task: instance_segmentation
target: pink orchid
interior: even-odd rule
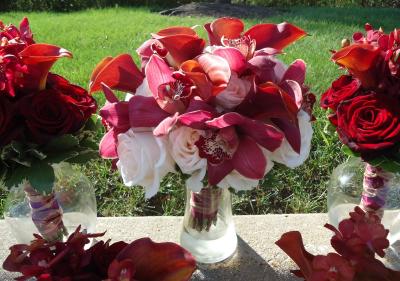
[[[245,177],[252,179],[260,179],[264,176],[267,164],[266,158],[260,146],[272,152],[279,147],[283,139],[282,133],[273,126],[256,120],[251,119],[234,112],[227,113],[217,117],[215,113],[204,110],[198,110],[183,114],[177,118],[178,123],[196,129],[200,129],[205,131],[205,135],[200,137],[196,144],[199,150],[200,157],[207,159],[208,167],[207,166],[209,184],[214,185],[218,184],[226,175],[235,170]]]
[[[258,24],[252,27],[244,33],[244,24],[240,19],[224,17],[214,20],[213,22],[205,24],[204,27],[208,33],[210,45],[219,45],[231,47],[234,47],[240,50],[246,59],[252,58],[256,50],[259,50],[263,53],[271,55],[278,53],[287,46],[306,35],[304,31],[293,25],[285,22],[277,25],[275,24]]]

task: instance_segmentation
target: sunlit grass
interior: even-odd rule
[[[0,13],[0,18],[5,22],[17,23],[24,15],[28,16],[37,41],[59,45],[73,52],[74,60],[62,60],[55,66],[54,71],[65,76],[73,82],[86,88],[92,68],[105,56],[129,53],[138,61],[135,52],[136,48],[149,37],[150,33],[171,25],[184,25],[188,26],[201,25],[212,19],[192,17],[164,17],[145,9],[122,9],[89,10],[70,14],[42,13]],[[337,137],[324,134],[324,114],[316,104],[315,110],[317,118],[314,127],[315,131],[310,158],[302,167],[292,170],[277,165],[256,190],[238,194],[234,199],[234,209],[236,214],[288,213],[293,212],[318,212],[325,211],[326,191],[327,181],[333,168],[345,159],[340,152]],[[364,23],[369,22],[375,26],[390,30],[397,24],[400,13],[399,9],[373,9],[297,8],[287,10],[265,19],[245,19],[247,26],[260,22],[274,22],[289,21],[305,29],[310,35],[285,50],[287,54],[280,56],[287,64],[297,58],[303,58],[308,64],[307,82],[318,97],[325,90],[340,71],[329,59],[330,55],[329,50],[337,49],[341,40],[346,37],[351,37],[353,32],[363,30]],[[184,210],[184,187],[182,179],[174,175],[163,180],[161,193],[149,201],[145,201],[143,191],[137,188],[130,189],[123,186],[118,175],[110,172],[110,162],[98,160],[87,165],[84,169],[96,187],[99,211],[99,215],[105,216],[130,215],[181,215]],[[101,105],[105,101],[101,94],[95,95]],[[0,200],[0,210],[5,195]],[[200,34],[205,35],[200,26]]]

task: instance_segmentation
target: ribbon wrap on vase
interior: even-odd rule
[[[64,236],[68,236],[67,230],[63,222],[63,212],[55,196],[54,192],[47,195],[42,194],[38,192],[27,182],[24,186],[24,190],[26,195],[28,199],[31,210],[32,220],[41,236],[49,242],[54,241],[61,241]]]
[[[201,231],[205,230],[209,231],[212,225],[216,225],[217,219],[218,210],[222,194],[222,189],[215,187],[211,186],[207,186],[197,193],[195,192],[191,192],[190,205],[190,221],[189,225],[194,229]]]
[[[386,203],[388,191],[389,193],[389,182],[392,177],[392,174],[383,170],[381,167],[375,167],[367,163],[365,169],[363,183],[363,189],[361,201],[360,205],[364,211],[369,212],[373,212],[382,218],[384,213],[384,207]]]

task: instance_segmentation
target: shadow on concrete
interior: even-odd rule
[[[193,276],[191,280],[194,281],[204,281],[202,280],[211,281],[223,281],[227,280],[232,281],[274,281],[299,280],[294,277],[291,277],[289,272],[286,276],[278,275],[275,270],[256,252],[240,237],[238,235],[238,247],[236,253],[226,261],[212,265],[199,264],[198,269]]]

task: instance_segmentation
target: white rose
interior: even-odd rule
[[[310,151],[311,146],[311,142],[313,131],[311,123],[309,114],[302,110],[300,110],[297,117],[298,117],[301,139],[301,145],[300,154],[296,153],[286,139],[284,139],[281,146],[276,150],[270,154],[272,160],[280,163],[285,165],[290,168],[294,168],[299,166],[308,158]]]
[[[232,72],[230,80],[226,88],[222,92],[217,95],[215,99],[217,104],[221,106],[226,109],[232,109],[239,105],[245,98],[249,92],[251,87],[250,81],[244,79],[240,79],[236,73]]]
[[[227,188],[231,187],[238,191],[246,190],[250,190],[258,186],[259,182],[259,180],[254,179],[250,179],[245,177],[235,170],[232,171],[232,172],[228,174],[225,178],[218,183],[217,186],[221,188]],[[266,170],[264,175],[265,175],[270,171],[271,171],[274,165],[270,158],[266,154],[267,164]]]
[[[129,101],[131,97],[132,97],[135,95],[144,96],[148,96],[146,97],[152,96],[152,94],[149,88],[148,81],[147,83],[147,78],[144,78],[144,79],[140,86],[137,88],[135,93],[133,94],[127,93],[125,97],[125,101]]]
[[[118,144],[117,148],[119,159],[117,163],[117,166],[125,185],[130,186],[139,185],[145,187],[145,195],[147,199],[153,196],[158,192],[161,179],[169,172],[174,172],[174,164],[173,160],[167,151],[167,138],[155,137],[151,131],[143,132],[136,132],[131,129],[125,133],[118,135]]]
[[[169,150],[172,157],[180,168],[183,173],[191,175],[189,179],[186,181],[186,185],[195,192],[199,192],[203,187],[202,181],[206,173],[207,167],[207,160],[199,156],[199,152],[198,147],[194,144],[199,138],[202,134],[202,131],[190,128],[185,126],[181,126],[176,128],[170,132],[169,137]]]

